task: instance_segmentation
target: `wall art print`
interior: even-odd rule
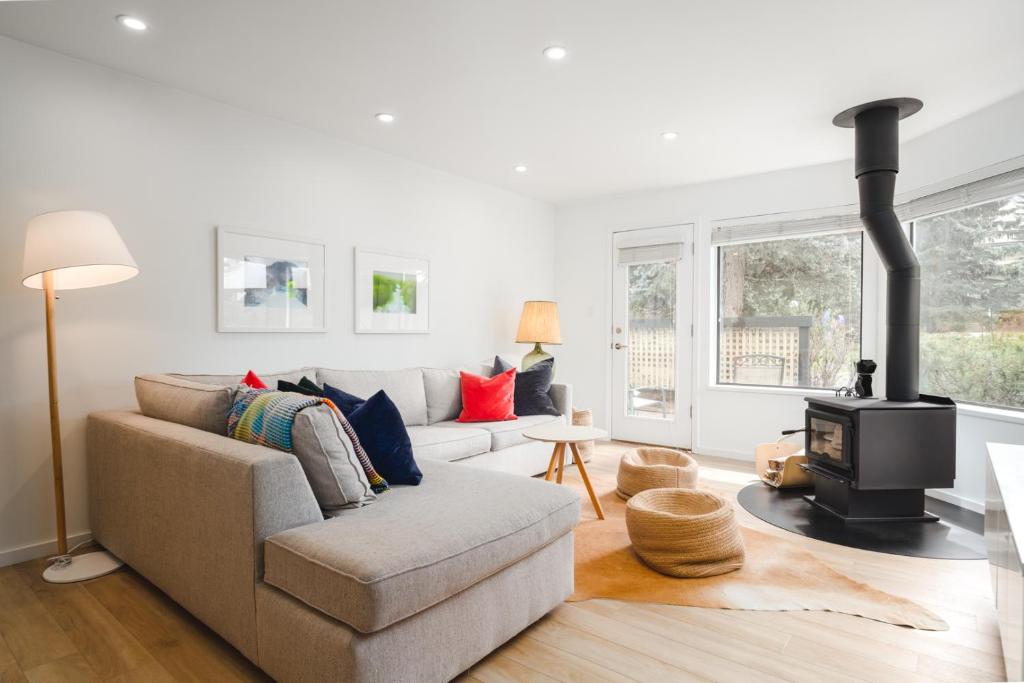
[[[217,232],[218,332],[325,332],[325,246],[322,242],[291,236],[254,232],[238,228],[218,227]]]

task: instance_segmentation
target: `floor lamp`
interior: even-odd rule
[[[138,272],[138,267],[109,218],[103,214],[91,211],[59,211],[40,215],[32,219],[27,226],[22,284],[27,287],[44,290],[50,422],[56,513],[58,556],[44,572],[43,579],[53,583],[68,583],[94,578],[113,571],[123,564],[106,550],[74,556],[68,555],[64,500],[63,475],[56,367],[56,346],[54,322],[55,291],[91,287],[116,283],[134,277]]]

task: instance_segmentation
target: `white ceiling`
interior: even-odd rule
[[[847,158],[852,155],[852,134],[829,125],[834,114],[850,105],[883,97],[912,96],[924,99],[925,109],[904,124],[905,140],[1024,90],[1024,3],[1020,0],[717,0],[50,0],[0,3],[0,33],[491,184],[550,202],[748,174]],[[140,16],[151,25],[145,34],[130,33],[113,21],[120,12]],[[546,61],[540,51],[555,42],[571,50],[563,62]],[[394,112],[399,119],[389,127],[373,120],[376,111]],[[658,137],[662,130],[679,130],[680,138],[669,144]],[[525,175],[512,171],[520,162],[530,168]]]

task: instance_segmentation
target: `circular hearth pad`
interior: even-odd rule
[[[926,498],[926,510],[941,517],[937,522],[846,523],[837,517],[812,505],[803,499],[804,495],[814,492],[810,489],[776,489],[759,482],[748,485],[740,491],[737,498],[740,505],[753,515],[777,527],[814,539],[866,550],[907,556],[938,559],[986,559],[986,552],[983,534],[983,516],[931,498]]]

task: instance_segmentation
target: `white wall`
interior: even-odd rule
[[[693,222],[697,227],[694,399],[694,447],[698,452],[750,459],[756,443],[775,439],[782,428],[802,426],[803,391],[711,387],[711,361],[714,353],[713,264],[709,241],[710,226],[715,220],[854,204],[857,200],[852,160],[722,181],[594,199],[559,207],[556,239],[559,267],[556,280],[565,344],[559,351],[560,377],[574,384],[576,404],[594,409],[596,423],[608,425],[610,313],[610,269],[611,233],[621,230]],[[1023,93],[902,145],[897,193],[903,194],[1024,155],[1024,97]],[[969,415],[965,407],[958,422],[958,476],[953,499],[978,510],[984,496],[984,444],[987,439],[1024,443],[1024,420],[1011,417],[995,420]],[[884,354],[884,329],[878,324],[883,294],[881,271],[872,246],[866,240],[863,356],[881,361]],[[884,368],[880,368],[876,382],[884,382]]]
[[[84,468],[84,417],[91,410],[134,406],[131,379],[135,374],[159,371],[214,372],[273,371],[309,365],[355,368],[393,368],[416,365],[456,366],[510,349],[523,299],[552,297],[554,209],[548,205],[206,100],[0,37],[0,374],[4,379],[0,400],[0,565],[48,552],[54,532],[41,293],[20,286],[24,225],[35,213],[66,208],[92,208],[110,214],[142,270],[137,278],[115,286],[63,293],[57,306],[57,324],[69,531],[76,535],[88,530]],[[323,334],[219,334],[215,332],[214,227],[220,224],[322,238],[327,243],[329,332]],[[352,253],[355,245],[421,254],[431,259],[431,335],[354,335],[352,313]]]

